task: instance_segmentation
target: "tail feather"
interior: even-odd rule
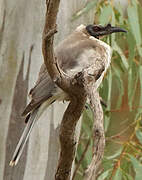
[[[15,166],[18,162],[20,158],[26,143],[28,139],[34,125],[37,120],[48,106],[54,102],[54,101],[59,100],[63,100],[66,96],[67,95],[63,92],[60,93],[56,95],[51,97],[46,101],[38,108],[37,108],[31,112],[30,117],[27,122],[26,126],[23,133],[21,137],[14,153],[11,161],[10,162],[10,166]]]
[[[28,123],[27,123],[23,133],[21,137],[14,153],[11,161],[10,162],[10,166],[15,166],[19,160],[19,158],[20,158],[26,143],[30,134],[35,123],[37,118],[36,119],[38,109],[37,109],[32,112],[29,120]]]

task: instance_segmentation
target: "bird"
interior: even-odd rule
[[[94,61],[102,61],[105,66],[104,70],[101,75],[94,84],[94,88],[98,88],[102,81],[104,74],[108,68],[110,64],[111,60],[111,47],[100,39],[102,36],[109,35],[113,33],[122,32],[128,32],[122,28],[113,26],[110,23],[104,26],[92,24],[86,26],[82,25],[78,26],[69,36],[55,47],[54,53],[58,61],[59,66],[63,72],[70,76],[74,75],[79,72],[84,68],[94,63]],[[31,100],[24,110],[22,114],[25,118],[26,125],[22,135],[18,143],[12,158],[10,162],[10,166],[15,166],[18,162],[22,154],[24,148],[36,121],[37,121],[45,109],[57,100],[62,101],[69,100],[69,95],[57,86],[50,77],[46,68],[45,64],[42,64],[38,77],[37,81],[34,87],[30,90],[29,95]]]

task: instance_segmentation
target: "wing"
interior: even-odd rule
[[[31,98],[31,100],[29,104],[27,105],[22,114],[22,116],[24,116],[31,112],[32,110],[37,108],[39,106],[45,101],[49,98],[53,96],[53,95],[56,91],[57,86],[55,84],[51,79],[48,73],[44,64],[41,67],[39,74],[39,77],[34,88],[31,89],[29,95]]]

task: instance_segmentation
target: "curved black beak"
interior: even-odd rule
[[[100,31],[97,32],[98,37],[99,36],[108,35],[113,33],[122,32],[126,32],[124,33],[128,32],[124,29],[119,27],[114,27],[110,25],[112,24],[109,24],[104,27],[102,27],[101,26]]]
[[[128,32],[122,28],[118,27],[111,27],[110,31],[112,32],[110,33],[121,32],[126,32],[124,33]]]

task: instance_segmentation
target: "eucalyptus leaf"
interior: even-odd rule
[[[89,110],[85,110],[83,114],[82,126],[83,132],[87,135],[85,136],[89,136],[89,138],[92,134],[93,119],[92,113],[90,109]]]
[[[142,106],[142,66],[139,66],[139,71],[140,85],[140,97],[139,106]]]
[[[113,66],[112,68],[115,76],[117,80],[118,84],[119,92],[118,98],[116,106],[116,109],[120,108],[122,100],[122,98],[124,94],[124,84],[123,83],[121,70],[118,68]]]
[[[112,155],[105,158],[109,160],[114,159],[120,155],[122,151],[122,146],[119,150],[118,148],[118,151],[117,151]]]
[[[136,64],[134,63],[136,62],[132,62],[132,65],[130,70],[129,68],[128,75],[128,101],[129,99],[128,104],[129,104],[130,110],[132,110],[132,106],[134,97],[136,90],[138,79],[138,68]]]
[[[103,6],[101,9],[101,13],[99,19],[100,24],[104,25],[108,23],[108,21],[109,23],[112,17],[112,10],[113,12],[112,7],[109,3],[107,6]]]
[[[114,33],[112,34],[111,34],[110,38],[111,36],[111,46],[113,46],[114,45],[116,41],[115,36],[116,38],[116,34]],[[115,26],[115,13],[113,9],[112,9],[111,22],[112,25]]]
[[[139,103],[139,107],[142,107],[142,66],[139,66],[139,70],[138,68],[139,72],[139,76],[140,86],[140,94]],[[137,119],[142,112],[142,108],[138,108],[137,112],[138,110],[138,112]]]
[[[126,176],[127,180],[134,180],[132,176],[130,174],[126,173],[125,174],[125,178]]]
[[[127,60],[123,52],[120,47],[119,47],[117,43],[114,43],[113,46],[113,50],[117,51],[117,52],[120,56],[123,64],[126,70],[129,68],[129,65]]]
[[[128,62],[130,66],[130,69],[132,67],[135,55],[135,52],[136,42],[133,35],[131,31],[130,30],[127,34],[127,43],[129,44],[128,49],[129,53]]]
[[[142,144],[142,133],[139,128],[136,132],[136,136],[140,143]]]
[[[113,176],[112,180],[122,180],[122,173],[119,167],[116,172],[114,178]]]
[[[87,168],[91,162],[92,158],[92,141],[89,147],[91,148],[88,148],[88,150],[86,152],[84,160],[86,164],[85,163],[86,167]]]
[[[80,144],[78,145],[78,149],[76,157],[77,161],[79,161],[82,155],[84,148],[83,150],[83,146],[84,145]],[[85,164],[83,160],[80,166],[80,169],[83,171],[86,167],[86,162]]]
[[[119,23],[122,24],[123,24],[124,20],[123,13],[122,4],[121,6],[120,2],[117,2],[117,5],[115,7],[116,9],[119,13]]]
[[[110,169],[106,171],[101,174],[97,179],[98,180],[105,180],[108,176],[110,174],[111,170]]]
[[[112,86],[112,73],[110,68],[107,78],[107,82],[108,86],[107,84],[108,89],[107,98],[107,106],[106,111],[108,111],[109,112],[111,108],[111,94],[112,88],[111,90]],[[110,121],[110,116],[107,116],[105,113],[105,117],[104,120],[105,118],[104,124],[105,122],[104,128],[105,126],[105,133],[107,131]]]
[[[142,33],[142,20],[141,22],[142,16],[142,7],[140,3],[139,4],[138,8],[137,6],[139,19],[140,21],[139,22],[140,26],[140,30]]]
[[[109,70],[107,78],[108,86],[108,91],[107,104],[107,110],[109,111],[111,107],[111,99],[112,85],[112,73],[110,68]]]
[[[136,0],[131,1],[134,3],[132,5],[130,2],[127,10],[128,12],[128,19],[130,24],[131,30],[133,34],[138,45],[141,45],[142,41],[140,29],[139,18],[138,13],[137,4]]]
[[[141,49],[142,51],[141,45],[142,47],[142,38],[141,34],[140,23],[138,23],[142,20],[139,19],[138,12],[138,2],[135,0],[133,0],[131,5],[131,3],[130,2],[128,7],[127,10],[128,14],[128,18],[130,25],[131,31],[133,34],[135,38],[137,44],[138,52],[139,50],[139,54],[142,58],[142,53]]]
[[[106,133],[110,124],[110,116],[106,116],[105,114],[104,121],[104,129]]]
[[[133,166],[134,170],[136,174],[135,176],[135,180],[142,180],[142,165],[136,158],[129,154],[128,156],[129,156]]]
[[[71,21],[73,21],[78,18],[82,15],[86,13],[92,9],[95,8],[97,1],[95,0],[91,0],[93,1],[89,1],[86,5],[86,6],[76,13],[74,14],[73,15],[71,19]]]

